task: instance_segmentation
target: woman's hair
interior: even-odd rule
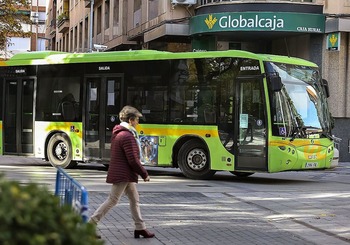
[[[133,119],[137,117],[142,117],[142,114],[135,108],[131,106],[124,106],[120,112],[119,114],[119,118],[121,122],[129,122],[129,119]]]

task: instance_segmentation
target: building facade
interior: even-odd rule
[[[331,95],[329,99],[330,108],[335,121],[335,126],[333,133],[342,140],[338,146],[340,153],[340,161],[350,161],[350,86],[346,86],[349,81],[349,51],[350,13],[350,0],[344,0],[86,0],[55,0],[49,2],[48,9],[46,38],[50,40],[46,49],[70,52],[79,52],[108,51],[135,49],[151,49],[171,51],[175,52],[184,51],[238,49],[262,53],[268,53],[295,56],[313,61],[321,67],[323,77],[329,82]]]

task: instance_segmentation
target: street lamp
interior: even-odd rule
[[[92,52],[93,46],[93,39],[92,41],[93,33],[93,12],[94,4],[94,0],[85,0],[83,1],[88,2],[86,5],[87,8],[88,4],[89,3],[90,3],[90,17],[89,34],[89,38],[88,36],[89,44],[89,51],[87,52]]]
[[[36,29],[35,36],[35,51],[38,51],[38,30],[39,18],[39,14],[38,12],[32,12],[31,15],[31,19],[32,23],[31,25],[31,29],[33,28],[33,24],[34,24]],[[37,7],[37,11],[38,11],[38,5]]]
[[[92,38],[93,36],[93,12],[94,4],[94,0],[90,0],[90,23],[89,40],[89,50],[90,54],[92,52],[93,42]]]

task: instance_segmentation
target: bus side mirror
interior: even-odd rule
[[[322,86],[324,90],[325,94],[327,98],[330,96],[329,88],[328,81],[324,79],[322,79]]]
[[[270,85],[272,90],[272,91],[277,92],[281,91],[283,86],[281,79],[282,78],[278,75],[272,75],[274,76],[269,76]]]

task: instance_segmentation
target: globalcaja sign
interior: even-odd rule
[[[321,14],[288,13],[284,12],[242,12],[238,13],[219,13],[193,16],[190,21],[190,34],[196,34],[212,32],[233,31],[259,31],[282,32],[320,33],[324,33],[325,29],[325,16]]]

